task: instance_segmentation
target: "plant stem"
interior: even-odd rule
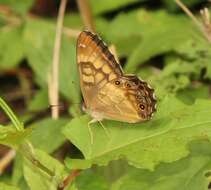
[[[85,28],[91,31],[95,32],[94,22],[92,17],[91,10],[88,0],[77,0],[78,8],[79,6],[80,13],[82,17],[83,22],[85,26]]]
[[[67,0],[62,0],[60,5],[58,17],[57,22],[55,40],[54,49],[53,53],[52,72],[50,75],[49,82],[49,98],[51,105],[58,105],[59,103],[59,64],[60,56],[61,42],[63,23],[63,21]],[[52,117],[53,119],[57,119],[59,116],[59,110],[58,106],[52,106],[51,109]]]
[[[67,176],[62,183],[61,185],[60,183],[60,187],[59,185],[58,190],[64,190],[64,188],[68,186],[80,173],[80,170],[74,169],[76,170],[74,170],[70,173],[71,174]]]

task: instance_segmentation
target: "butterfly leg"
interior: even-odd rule
[[[92,119],[92,120],[88,122],[88,129],[89,131],[91,144],[93,144],[93,133],[91,129],[91,124],[96,122],[97,120],[96,119]]]
[[[108,138],[110,138],[110,133],[109,132],[103,124],[102,121],[98,120],[100,121],[98,121],[104,130],[106,135],[107,135]]]
[[[93,133],[91,129],[91,124],[97,122],[98,121],[102,127],[105,132],[105,133],[109,139],[110,137],[110,133],[109,132],[103,124],[102,121],[94,119],[92,119],[92,120],[88,122],[88,129],[89,131],[91,144],[93,144],[94,139],[93,138]]]

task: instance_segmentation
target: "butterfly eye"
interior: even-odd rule
[[[144,108],[146,107],[142,104],[139,104],[139,108],[142,110],[146,109]]]
[[[116,80],[115,83],[115,85],[120,85],[120,81]]]

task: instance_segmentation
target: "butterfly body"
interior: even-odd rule
[[[77,49],[77,60],[80,78],[80,84],[84,101],[84,105],[85,111],[89,114],[96,120],[100,121],[106,119],[121,121],[131,123],[136,123],[142,121],[149,120],[155,111],[156,101],[154,94],[154,90],[145,82],[141,80],[135,75],[128,75],[124,74],[122,68],[117,62],[112,54],[102,40],[97,35],[88,31],[84,31],[78,36]]]

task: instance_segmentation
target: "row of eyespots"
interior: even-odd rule
[[[116,81],[114,82],[116,86],[118,86],[122,83],[118,80],[114,80]],[[127,82],[125,84],[126,87],[131,88],[131,84]]]
[[[141,110],[145,110],[145,104],[144,106],[141,102],[138,106]],[[119,86],[121,83],[119,80],[117,80],[113,83],[115,83],[115,85]],[[128,83],[126,83],[126,86],[129,88],[132,86]],[[139,97],[140,99],[140,94]]]

